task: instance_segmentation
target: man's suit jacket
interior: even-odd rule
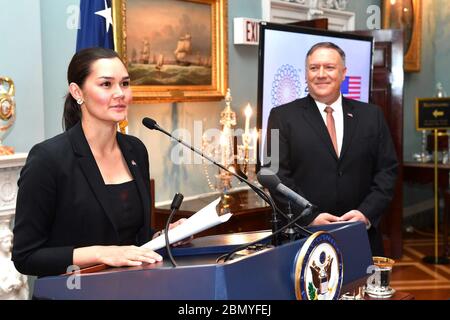
[[[97,245],[115,245],[120,244],[113,212],[119,209],[112,205],[102,177],[83,132],[80,122],[66,132],[36,145],[30,151],[18,182],[19,189],[17,199],[12,258],[16,267],[21,273],[41,276],[45,275],[65,273],[68,266],[73,265],[73,248]],[[150,229],[150,185],[148,153],[143,143],[134,137],[117,133],[117,140],[128,167],[136,183],[143,206],[143,225],[136,237],[136,245],[142,244],[149,240],[152,233]]]
[[[344,134],[339,159],[336,154],[326,126],[313,98],[309,96],[272,109],[268,123],[268,150],[276,151],[271,141],[271,129],[279,129],[279,158],[272,154],[270,160],[273,169],[279,168],[278,175],[282,182],[318,207],[316,212],[303,221],[306,226],[320,213],[325,212],[340,216],[354,208],[360,211],[370,220],[372,227],[368,230],[373,254],[383,254],[381,236],[377,230],[383,212],[391,201],[397,176],[398,163],[392,139],[381,109],[374,105],[343,98]],[[287,204],[280,194],[272,194],[278,203],[285,211]],[[297,213],[300,208],[295,208]]]

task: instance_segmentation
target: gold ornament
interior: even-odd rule
[[[10,155],[15,153],[13,147],[3,146],[2,142],[9,132],[15,121],[15,98],[14,100],[15,88],[14,83],[11,78],[5,77],[0,77],[0,155]]]

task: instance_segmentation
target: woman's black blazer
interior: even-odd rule
[[[73,248],[97,245],[115,245],[119,243],[114,211],[120,209],[112,205],[104,182],[79,122],[68,131],[36,145],[30,150],[26,163],[20,174],[16,210],[12,259],[18,271],[25,274],[41,276],[65,273],[68,267],[73,264]],[[136,137],[117,133],[117,141],[131,173],[136,182],[142,203],[144,223],[136,236],[136,245],[142,244],[149,240],[152,233],[150,226],[150,183],[148,153],[143,143]]]

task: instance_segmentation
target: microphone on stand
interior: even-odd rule
[[[164,230],[165,236],[166,250],[173,267],[177,267],[177,264],[174,259],[171,250],[168,236],[169,230],[169,226],[175,213],[180,207],[184,198],[184,196],[180,193],[176,193],[172,201],[171,206],[171,212],[166,222],[165,228]]]
[[[262,168],[257,175],[258,180],[262,185],[270,190],[275,190],[282,194],[291,201],[303,208],[308,208],[314,206],[310,202],[295,192],[291,189],[284,185],[276,174],[270,170],[266,168]]]
[[[284,196],[289,200],[288,205],[289,214],[288,215],[288,223],[292,221],[291,202],[297,205],[304,210],[299,214],[298,220],[312,213],[316,207],[307,200],[282,183],[278,176],[273,172],[267,168],[263,168],[257,173],[257,178],[261,185],[265,187],[271,191],[276,191],[280,193]],[[293,228],[286,229],[285,233],[286,233],[290,240],[291,239],[295,238],[296,231],[294,226]]]
[[[272,226],[272,244],[276,246],[279,245],[278,226],[279,221],[276,213],[280,213],[286,218],[285,213],[280,210],[275,204],[270,196],[265,193],[262,189],[251,182],[232,171],[222,165],[203,153],[203,152],[192,146],[180,139],[176,138],[157,124],[156,121],[147,117],[142,120],[142,124],[146,127],[151,130],[157,130],[161,132],[185,146],[202,157],[206,159],[222,169],[233,175],[235,177],[240,181],[246,184],[271,206],[272,210],[272,218],[271,222]],[[300,226],[298,226],[301,230],[307,234],[311,234],[311,232],[307,230]]]
[[[262,168],[257,175],[258,180],[262,185],[270,190],[276,190],[280,192],[284,195],[291,201],[301,206],[303,210],[298,216],[292,219],[292,214],[286,215],[280,211],[287,220],[288,223],[275,232],[279,234],[282,232],[286,234],[291,241],[295,239],[296,231],[294,225],[309,235],[313,233],[296,224],[300,219],[313,213],[316,207],[308,201],[283,184],[275,173],[266,168]],[[233,254],[261,241],[265,239],[263,238],[238,247],[227,253],[219,257],[217,261],[223,259],[225,263],[231,258]]]

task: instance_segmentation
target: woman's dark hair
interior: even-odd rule
[[[91,72],[91,67],[93,63],[100,59],[120,58],[118,54],[113,50],[99,47],[91,48],[84,49],[76,53],[72,58],[68,68],[67,75],[68,84],[75,83],[82,89],[86,79]],[[66,96],[63,115],[63,127],[66,132],[69,129],[81,120],[81,113],[80,106],[69,92]]]

